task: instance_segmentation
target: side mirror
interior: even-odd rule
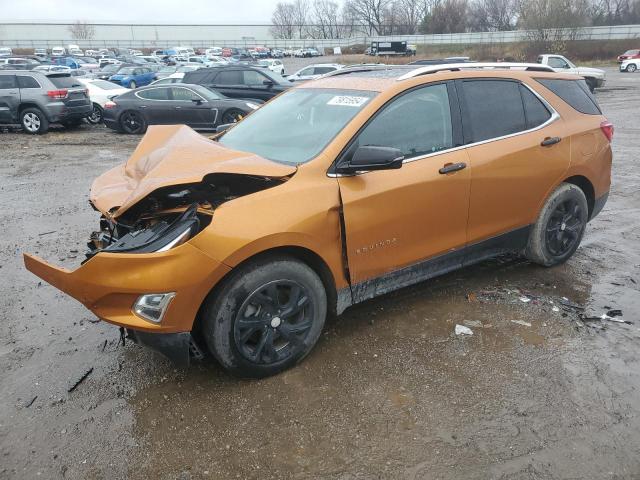
[[[203,102],[202,99],[194,99],[196,98],[192,99],[192,102],[196,104],[197,105],[202,105]]]
[[[401,168],[404,158],[402,152],[396,148],[379,146],[362,146],[357,148],[353,155],[351,160],[348,164],[338,166],[337,171],[340,173],[354,173],[360,171],[385,170]]]
[[[272,87],[274,84],[274,82],[270,80],[267,79],[263,81],[263,85],[267,86],[268,87]]]

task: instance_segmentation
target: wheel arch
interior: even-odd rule
[[[46,120],[50,120],[50,119],[46,111],[47,110],[41,107],[41,106],[34,102],[25,102],[20,104],[18,108],[18,120],[21,121],[21,118],[23,111],[29,108],[35,108],[41,111],[43,115],[48,119]]]
[[[595,190],[593,185],[590,180],[586,177],[581,175],[574,175],[563,180],[563,183],[567,183],[572,184],[580,188],[584,193],[587,200],[588,208],[588,217],[590,220],[594,210],[595,202]]]
[[[229,279],[232,273],[242,266],[250,262],[267,257],[284,256],[289,256],[303,263],[309,267],[318,275],[324,286],[327,297],[327,312],[329,316],[334,317],[341,311],[338,304],[339,300],[339,296],[334,276],[326,261],[320,255],[308,248],[295,245],[284,245],[266,249],[249,256],[236,265],[219,280],[211,289],[202,301],[195,319],[193,327],[193,332],[199,332],[201,327],[203,312],[205,306],[211,297],[215,295]]]

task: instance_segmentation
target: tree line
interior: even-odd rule
[[[535,31],[537,40],[552,41],[554,38],[544,38],[554,33],[544,33],[549,29],[577,31],[580,27],[590,26],[640,24],[640,0],[345,0],[342,4],[332,0],[292,0],[279,2],[276,6],[272,16],[272,36],[281,39],[308,38],[344,38],[361,35],[387,35],[432,34],[491,31],[503,31],[521,29]]]

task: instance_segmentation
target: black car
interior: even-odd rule
[[[291,83],[281,76],[266,69],[258,68],[245,65],[234,65],[230,66],[220,66],[200,69],[192,72],[186,73],[183,80],[184,83],[201,85],[221,93],[227,97],[236,98],[268,100],[291,87]]]
[[[215,130],[219,125],[235,123],[254,110],[260,108],[258,104],[244,100],[230,99],[199,85],[176,83],[174,84],[143,87],[118,96],[105,104],[103,120],[107,127],[127,133],[144,133],[148,125],[175,124],[184,124],[198,130]]]

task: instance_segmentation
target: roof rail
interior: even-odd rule
[[[322,75],[323,78],[339,75],[343,75],[356,72],[365,72],[382,70],[386,70],[394,68],[403,67],[407,67],[404,65],[398,65],[376,64],[357,64],[355,65],[348,65],[341,69],[326,73],[327,74]]]
[[[422,75],[440,72],[441,71],[458,71],[464,69],[492,69],[496,70],[501,69],[527,71],[550,72],[554,72],[554,69],[545,65],[534,63],[490,62],[480,62],[476,63],[459,63],[436,65],[430,65],[414,69],[396,79],[400,81]]]

